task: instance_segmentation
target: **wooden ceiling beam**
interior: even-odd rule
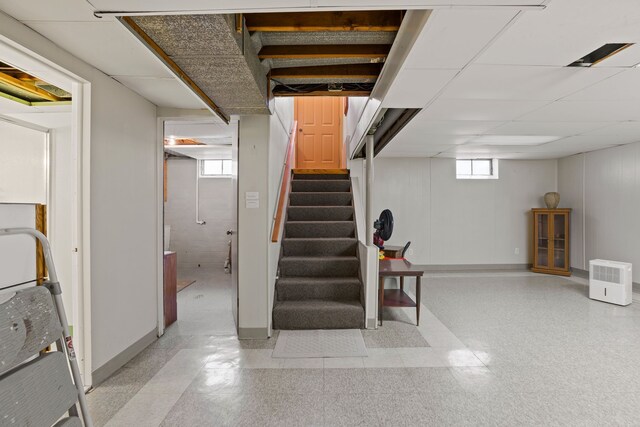
[[[190,146],[197,145],[207,145],[194,139],[186,138],[165,138],[164,141],[164,145],[167,146],[181,146],[186,145]]]
[[[370,96],[371,92],[369,91],[330,91],[325,91],[299,92],[282,92],[274,91],[272,96],[279,97],[285,97],[318,96],[328,96],[351,97],[366,97]]]
[[[377,59],[381,60],[387,57],[391,46],[383,44],[374,44],[372,45],[271,45],[262,47],[258,55],[260,59],[306,59],[329,58],[364,58]]]
[[[311,79],[316,78],[355,78],[370,79],[378,77],[382,68],[382,64],[348,64],[340,65],[318,66],[294,67],[272,69],[269,77],[275,79],[292,78]]]
[[[398,31],[402,20],[403,11],[335,11],[333,12],[303,12],[263,13],[245,14],[245,23],[249,31],[276,32],[343,31]]]

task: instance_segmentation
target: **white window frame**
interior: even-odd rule
[[[231,159],[202,159],[198,161],[198,172],[200,178],[232,178],[232,169]],[[224,173],[224,162],[229,162],[231,165],[230,167],[231,169],[228,174],[221,173],[221,174],[204,174],[205,162],[208,161],[221,161],[221,169]]]
[[[456,159],[456,179],[499,179],[498,159],[484,158],[478,158],[474,159]],[[489,175],[479,174],[473,174],[473,161],[483,161],[490,161],[491,168],[491,172]],[[462,174],[458,173],[458,161],[471,161],[471,174]]]

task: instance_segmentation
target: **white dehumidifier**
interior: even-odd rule
[[[589,298],[623,306],[631,304],[632,300],[632,264],[628,263],[596,259],[590,261],[589,268]]]

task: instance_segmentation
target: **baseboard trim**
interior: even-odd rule
[[[452,272],[475,271],[525,271],[530,269],[532,265],[530,264],[459,264],[437,265],[416,265],[414,266],[424,269],[425,272]]]
[[[108,378],[142,351],[147,347],[158,339],[156,328],[145,335],[133,344],[104,364],[92,372],[92,386],[95,387],[97,386]]]
[[[265,327],[266,328],[238,328],[238,338],[242,340],[243,339],[269,339],[269,329]]]

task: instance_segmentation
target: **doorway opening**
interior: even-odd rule
[[[163,326],[166,334],[186,336],[236,335],[233,306],[234,284],[236,279],[233,244],[237,221],[237,154],[238,122],[233,120],[229,125],[209,119],[199,120],[172,119],[163,121],[163,205],[164,209],[163,274]]]
[[[21,226],[38,229],[46,235],[51,245],[52,255],[62,290],[62,296],[83,382],[87,389],[92,385],[91,343],[90,326],[91,315],[89,229],[89,132],[90,110],[88,102],[90,84],[59,66],[45,61],[27,49],[11,41],[0,40],[0,188],[0,228]],[[30,286],[48,276],[41,255],[29,236],[13,236],[17,240],[25,238],[24,246],[13,247],[12,243],[0,242],[0,259],[4,260],[0,266],[0,287],[14,284],[18,281]]]

